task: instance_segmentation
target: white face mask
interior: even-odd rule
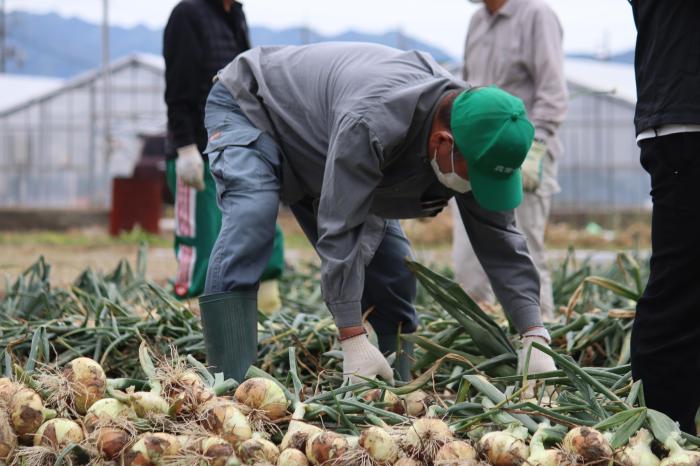
[[[433,158],[430,163],[439,181],[448,188],[460,193],[465,193],[471,190],[471,183],[466,179],[461,177],[455,172],[454,163],[454,142],[453,144],[451,154],[451,161],[452,165],[450,173],[445,174],[441,171],[437,162],[437,148]]]

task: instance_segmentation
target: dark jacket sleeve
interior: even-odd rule
[[[203,62],[201,40],[196,27],[196,13],[188,3],[180,3],[174,8],[164,31],[163,52],[166,69],[165,76],[166,80],[165,101],[167,106],[168,120],[168,128],[176,148],[197,143],[196,132],[197,125],[193,118],[198,114],[198,95],[201,79],[199,75]]]

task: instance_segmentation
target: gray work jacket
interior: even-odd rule
[[[562,146],[555,133],[567,114],[568,98],[564,68],[564,55],[562,45],[563,32],[557,16],[548,4],[541,0],[509,0],[492,16],[484,6],[472,16],[465,44],[463,78],[476,86],[495,85],[522,99],[525,104],[529,118],[536,128],[536,137],[545,140],[552,155],[556,158],[562,154]]]
[[[339,327],[360,324],[364,271],[382,240],[387,219],[414,218],[434,214],[426,205],[444,202],[456,194],[438,182],[428,162],[427,143],[437,103],[448,91],[464,89],[468,86],[441,67],[427,54],[414,51],[402,51],[380,45],[351,43],[325,43],[307,46],[263,47],[244,52],[219,73],[219,78],[252,122],[275,138],[282,152],[283,166],[281,199],[290,204],[305,198],[312,198],[317,209],[318,239],[316,247],[322,262],[322,287],[325,300]],[[515,227],[513,212],[491,213],[479,208],[471,194],[457,196],[465,217],[465,227],[504,307],[508,312],[539,305],[539,278],[528,253],[525,239]]]

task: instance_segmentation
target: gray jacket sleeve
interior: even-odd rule
[[[494,212],[485,210],[478,205],[472,193],[466,193],[455,197],[464,226],[474,250],[490,281],[497,297],[519,333],[523,334],[528,328],[542,325],[539,300],[540,285],[538,273],[530,256],[524,235],[516,228],[514,211]]]
[[[534,82],[534,103],[528,115],[536,129],[537,137],[545,139],[553,134],[564,120],[568,104],[568,99],[564,69],[564,55],[562,46],[563,36],[562,28],[556,15],[549,6],[544,4],[535,10],[530,17],[530,59],[527,63]]]
[[[369,213],[374,191],[382,178],[381,166],[383,149],[364,121],[358,116],[346,115],[337,124],[330,141],[318,211],[318,240],[316,248],[321,260],[321,281],[324,299],[334,317],[338,327],[359,326],[362,322],[361,298],[364,286],[365,269],[383,238],[385,222]]]

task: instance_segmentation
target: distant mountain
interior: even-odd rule
[[[54,14],[35,14],[15,10],[7,15],[8,43],[13,52],[7,66],[8,73],[69,77],[99,66],[101,59],[101,30],[99,25],[74,18],[67,18]],[[251,27],[251,37],[254,45],[298,44],[324,41],[357,41],[378,43],[404,49],[418,49],[431,53],[439,62],[454,62],[454,58],[442,50],[397,31],[392,31],[379,35],[350,31],[334,36],[325,36],[305,28],[294,28],[282,30],[274,30],[263,27]],[[160,54],[162,45],[162,30],[137,26],[132,28],[112,27],[110,38],[112,59],[136,52]]]

